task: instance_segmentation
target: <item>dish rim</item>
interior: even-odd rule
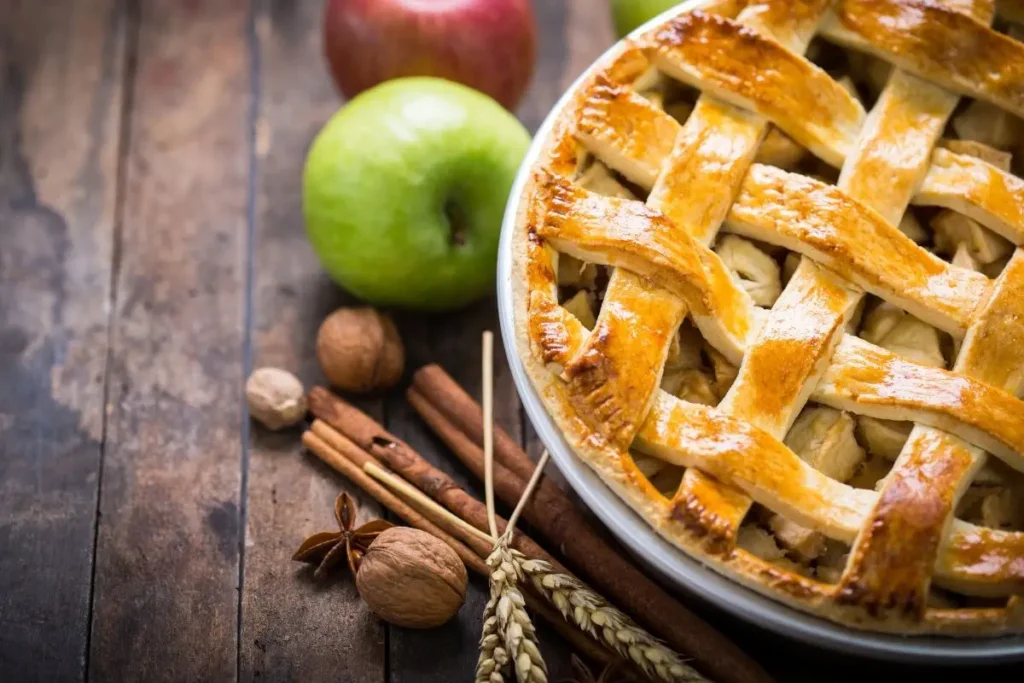
[[[574,491],[641,563],[671,585],[703,599],[730,614],[781,635],[830,650],[892,661],[940,664],[974,664],[1024,661],[1024,635],[990,637],[906,636],[858,631],[802,612],[760,594],[707,567],[663,539],[624,502],[573,451],[546,410],[520,358],[513,317],[512,240],[524,187],[555,121],[581,83],[620,41],[616,41],[586,68],[562,94],[539,127],[512,185],[502,223],[497,264],[497,296],[502,340],[517,391],[535,431]],[[707,0],[686,0],[632,31],[631,38],[672,16],[703,7]]]

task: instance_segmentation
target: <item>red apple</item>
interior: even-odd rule
[[[335,82],[347,99],[383,81],[404,76],[435,76],[462,83],[487,94],[509,109],[514,109],[526,89],[533,70],[536,52],[536,30],[530,0],[327,0],[324,21],[324,48]]]

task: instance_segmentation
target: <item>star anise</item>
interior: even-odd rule
[[[382,519],[375,519],[355,529],[356,508],[354,501],[344,492],[337,497],[335,504],[335,516],[340,528],[340,532],[319,532],[307,538],[291,559],[318,565],[313,576],[319,578],[323,576],[341,561],[343,557],[347,559],[348,566],[354,577],[357,572],[361,561],[370,545],[378,535],[394,525]]]
[[[572,679],[567,679],[561,683],[613,683],[617,681],[624,681],[624,678],[612,678],[620,675],[621,669],[616,662],[610,663],[596,676],[587,664],[580,658],[573,653],[570,660],[574,675]]]

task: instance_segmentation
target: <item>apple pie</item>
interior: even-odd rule
[[[513,241],[512,274],[516,342],[532,382],[573,450],[654,529],[684,552],[736,581],[790,606],[856,628],[885,632],[978,635],[1024,631],[1024,250],[1024,182],[1017,175],[1024,136],[1024,3],[983,0],[708,0],[683,4],[671,17],[619,43],[586,73],[553,114],[519,201]]]

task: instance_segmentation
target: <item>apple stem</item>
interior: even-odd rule
[[[456,247],[464,246],[465,242],[465,235],[466,229],[465,222],[465,218],[460,208],[453,201],[447,201],[444,206],[444,213],[449,222],[450,228],[450,244]]]

